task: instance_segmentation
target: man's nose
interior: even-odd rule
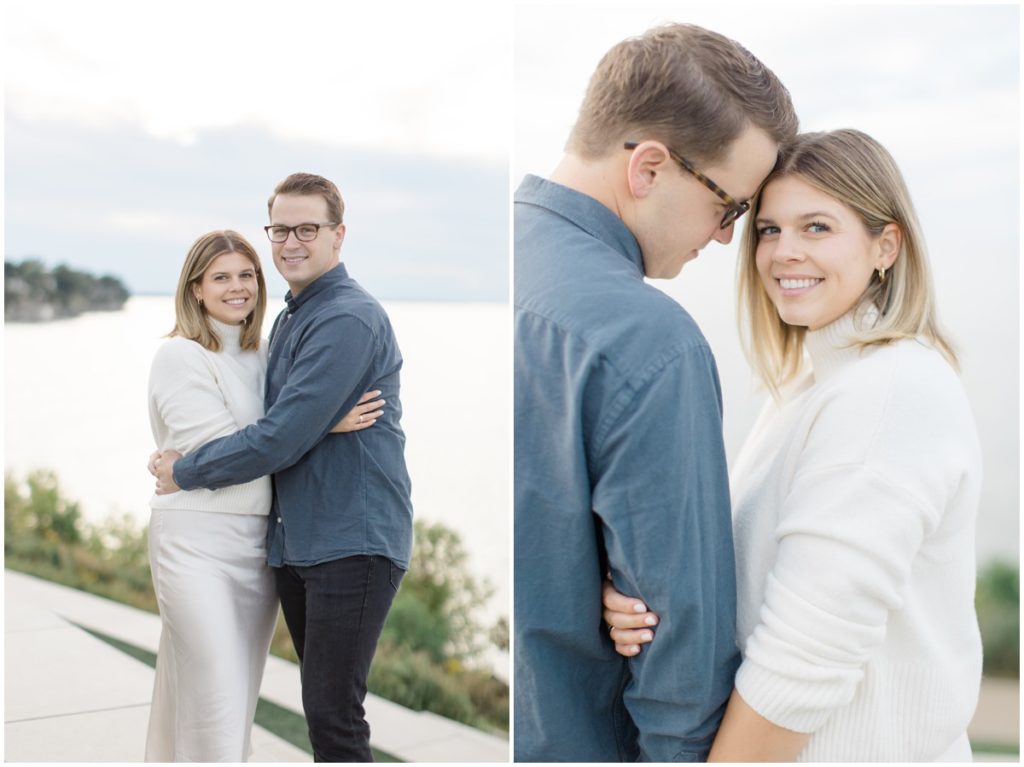
[[[711,238],[722,244],[726,245],[730,243],[734,233],[735,223],[731,223],[724,229],[717,227]]]

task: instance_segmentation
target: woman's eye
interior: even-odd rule
[[[815,233],[821,233],[830,231],[830,228],[826,224],[819,222],[812,222],[808,227],[808,231]]]
[[[758,236],[763,237],[778,234],[779,230],[778,227],[771,225],[767,225],[757,229]]]

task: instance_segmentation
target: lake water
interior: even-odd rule
[[[88,314],[75,319],[36,325],[5,325],[5,466],[20,473],[37,466],[56,469],[67,495],[80,501],[86,518],[97,520],[112,512],[129,514],[144,525],[153,483],[144,466],[152,445],[146,403],[147,378],[151,356],[172,323],[173,305],[171,297],[134,297],[121,312]],[[386,303],[405,358],[402,399],[415,513],[420,518],[440,521],[459,531],[470,555],[471,569],[494,584],[496,593],[486,608],[486,620],[510,614],[511,335],[510,310],[503,304]],[[971,287],[940,280],[940,293],[950,310],[943,316],[960,344],[964,381],[977,421],[983,449],[984,479],[978,531],[979,559],[1019,560],[1019,417],[1018,326],[974,310],[966,293]],[[765,397],[757,392],[739,348],[733,317],[732,268],[723,260],[701,256],[680,280],[655,283],[682,303],[697,318],[715,351],[723,386],[726,448],[733,460]],[[272,318],[282,302],[274,300],[268,315]]]
[[[21,474],[37,466],[55,469],[67,496],[80,501],[85,518],[96,521],[112,513],[128,513],[143,526],[148,521],[153,482],[145,467],[153,442],[148,421],[147,382],[151,357],[173,323],[173,297],[132,297],[121,312],[87,314],[74,319],[35,325],[5,324],[5,467]],[[510,614],[511,331],[509,308],[502,304],[386,303],[405,360],[402,380],[403,426],[407,436],[406,457],[412,481],[414,514],[422,519],[442,522],[460,533],[474,572],[492,583],[496,590],[482,617],[487,623]],[[283,301],[272,299],[268,308],[267,332]],[[495,655],[488,660],[499,669],[508,662]]]

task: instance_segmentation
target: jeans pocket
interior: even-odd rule
[[[393,589],[397,592],[398,589],[406,571],[394,563],[389,560],[390,570],[390,582]]]

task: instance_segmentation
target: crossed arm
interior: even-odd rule
[[[342,315],[324,319],[306,331],[303,343],[292,362],[285,381],[274,404],[261,419],[239,431],[205,444],[183,457],[171,454],[154,464],[162,493],[198,487],[213,489],[242,483],[275,472],[292,465],[334,428],[338,420],[354,406],[374,381],[371,365],[377,349],[377,341],[368,327],[356,317]]]
[[[354,407],[331,429],[331,433],[345,433],[359,431],[370,428],[383,413],[384,399],[374,399],[382,393],[379,389],[365,393]],[[162,495],[172,493],[181,489],[173,482],[173,463],[184,455],[176,449],[155,450],[149,457],[148,470],[156,479],[156,495]]]

